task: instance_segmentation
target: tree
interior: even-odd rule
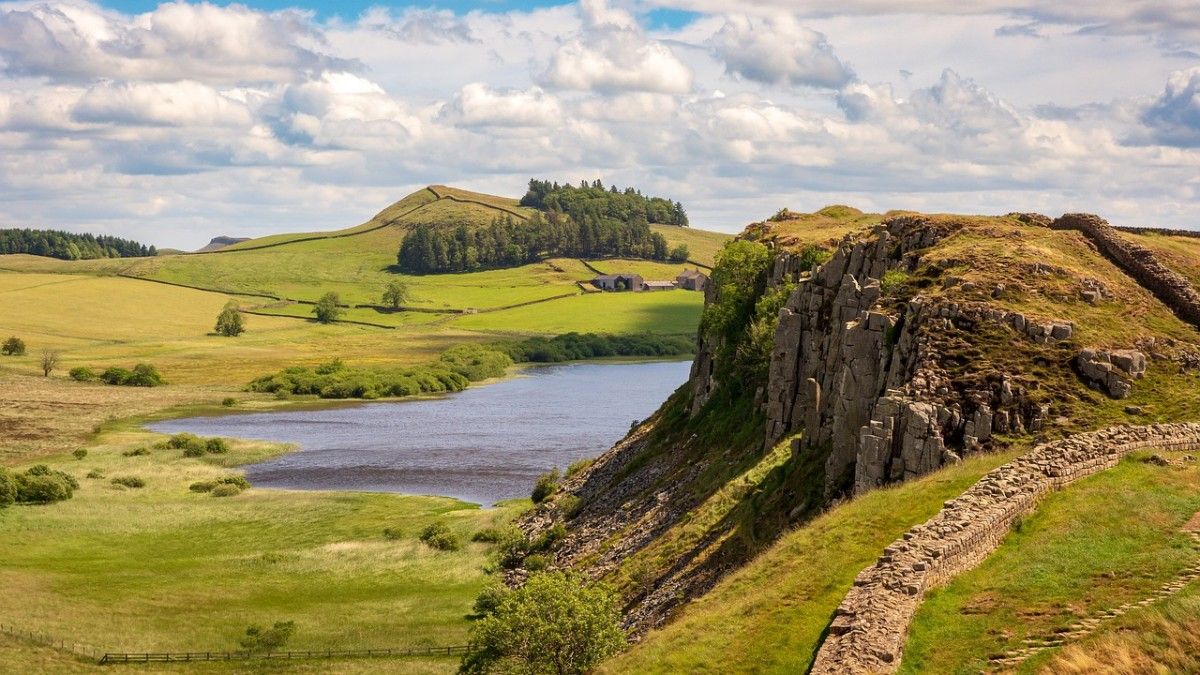
[[[23,340],[15,336],[12,336],[5,340],[2,346],[0,346],[0,354],[17,356],[24,355],[26,350],[26,346]]]
[[[312,311],[318,321],[327,324],[337,320],[342,313],[342,309],[340,306],[340,299],[337,293],[333,292],[327,292],[316,303]]]
[[[225,306],[219,315],[216,322],[215,331],[220,335],[227,337],[235,337],[244,332],[244,325],[242,316],[238,309],[235,301],[230,300]]]
[[[672,262],[678,263],[687,262],[690,252],[686,244],[680,244],[670,250],[669,259]]]
[[[616,594],[605,585],[585,586],[582,577],[561,572],[547,572],[532,575],[523,587],[504,595],[495,611],[472,625],[470,644],[461,664],[459,672],[471,674],[488,672],[565,675],[585,673],[624,646],[626,639],[620,623]]]
[[[409,294],[408,285],[402,281],[398,280],[390,280],[386,285],[382,295],[382,303],[398,310],[408,298]]]
[[[49,377],[51,373],[58,365],[60,358],[59,352],[52,350],[46,349],[42,351],[41,362],[41,367],[45,377]]]

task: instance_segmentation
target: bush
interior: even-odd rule
[[[194,434],[184,432],[171,436],[165,443],[166,447],[172,449],[182,449],[185,457],[201,457],[206,451],[206,443]]]
[[[269,629],[257,625],[253,625],[247,628],[245,637],[239,643],[242,648],[251,652],[269,652],[277,650],[285,645],[295,633],[296,627],[293,621],[277,622]]]
[[[76,460],[81,460],[87,457],[88,453],[88,450],[84,448],[79,448],[74,450],[72,454]]]
[[[473,604],[473,612],[476,617],[484,617],[495,613],[498,609],[504,600],[512,591],[502,583],[492,583],[485,587],[478,595]]]
[[[458,537],[443,523],[439,522],[435,522],[426,527],[419,536],[420,541],[435,549],[445,551],[457,551],[460,547],[460,543]]]
[[[145,446],[133,449],[122,452],[122,455],[126,457],[142,456],[146,456],[151,454],[151,449]]]
[[[688,260],[690,252],[686,244],[680,244],[673,248],[672,248],[668,256],[668,261],[676,263],[682,263]]]
[[[123,486],[127,488],[138,489],[145,487],[146,484],[144,480],[139,477],[133,476],[114,477],[110,482],[115,485]]]
[[[101,469],[95,468],[86,473],[86,478],[91,479],[105,479],[105,473]]]
[[[232,484],[225,483],[214,486],[210,493],[214,497],[224,497],[237,496],[242,490],[237,486]]]
[[[0,509],[15,503],[17,494],[16,482],[6,469],[0,466]]]
[[[230,337],[235,337],[244,332],[244,323],[242,315],[238,310],[237,304],[234,300],[230,300],[225,306],[219,315],[215,327],[215,332],[221,336]]]
[[[460,667],[461,673],[515,672],[538,673],[584,673],[591,670],[604,659],[620,650],[625,645],[625,635],[621,628],[617,595],[606,586],[585,586],[581,577],[558,572],[533,574],[523,587],[504,595],[494,610],[472,626],[470,644]]]
[[[8,356],[20,356],[26,354],[26,346],[23,340],[15,336],[11,336],[4,341],[0,348],[0,354]]]
[[[227,441],[222,438],[209,438],[205,444],[205,451],[210,454],[225,454],[229,452],[230,448]]]
[[[543,554],[531,554],[524,559],[524,568],[531,573],[543,572],[550,566],[550,558]]]
[[[539,476],[531,494],[532,501],[536,504],[541,503],[553,493],[560,478],[560,471],[556,468]]]
[[[578,514],[583,505],[582,499],[575,495],[569,494],[560,497],[555,503],[555,510],[562,518],[567,519],[571,518]]]
[[[499,528],[489,527],[490,528],[485,528],[474,533],[471,538],[471,541],[485,543],[496,543],[502,539],[502,532]]]
[[[404,532],[399,528],[386,527],[383,531],[384,538],[388,540],[399,540],[404,538]]]
[[[93,381],[97,379],[98,375],[91,369],[87,367],[77,367],[71,369],[68,374],[71,379],[78,381]]]
[[[100,374],[99,379],[108,385],[119,386],[155,387],[165,383],[162,376],[152,364],[137,364],[132,371],[119,367],[110,367]]]
[[[192,483],[189,487],[190,491],[198,493],[207,493],[212,491],[218,484],[214,481],[199,481]]]
[[[556,523],[543,532],[534,544],[533,548],[538,551],[548,551],[558,547],[566,537],[567,533],[565,525],[561,523]],[[528,559],[525,566],[528,568]]]
[[[340,306],[340,299],[337,293],[333,292],[326,292],[315,304],[312,311],[318,322],[327,324],[336,321],[343,311]]]
[[[497,543],[498,562],[502,568],[509,569],[514,569],[520,566],[531,551],[531,545],[527,538],[522,531],[514,526],[510,526],[502,530]]]
[[[73,478],[63,472],[35,473],[28,471],[24,474],[13,475],[14,501],[21,503],[46,504],[70,499],[73,495],[73,490],[78,487]]]
[[[590,458],[584,458],[571,463],[566,470],[565,477],[569,478],[590,466],[594,460]]]
[[[250,488],[251,486],[250,482],[242,475],[235,474],[222,477],[216,480],[218,485],[231,485],[236,487],[240,490],[245,490]]]
[[[107,384],[117,386],[123,386],[132,376],[132,372],[124,368],[114,366],[107,369],[99,376],[102,381]]]
[[[234,407],[237,402],[235,398],[231,397],[227,397],[222,400],[222,407]]]
[[[909,275],[904,271],[897,269],[892,269],[885,272],[880,280],[880,284],[881,292],[885,295],[896,295],[906,285]]]

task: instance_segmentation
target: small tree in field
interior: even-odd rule
[[[316,316],[317,321],[327,324],[336,320],[342,314],[342,310],[339,306],[341,300],[336,292],[328,292],[319,299],[311,312]]]
[[[216,322],[215,331],[220,335],[227,337],[235,337],[244,332],[244,325],[242,316],[237,308],[237,304],[231,299],[225,306],[219,315]]]
[[[386,284],[382,297],[383,304],[398,310],[409,297],[409,290],[407,284],[398,280],[391,280]]]
[[[669,251],[669,260],[672,262],[681,263],[687,261],[690,254],[690,252],[686,244],[680,244]]]
[[[505,594],[494,611],[472,625],[470,644],[461,664],[459,673],[550,673],[561,675],[586,673],[625,645],[626,637],[619,624],[619,613],[615,592],[604,586],[585,586],[581,577],[558,572],[547,572],[533,575],[522,588]]]
[[[12,336],[5,340],[0,348],[0,354],[16,356],[24,355],[26,350],[25,342],[16,336]]]
[[[48,377],[57,366],[60,359],[60,355],[58,351],[50,350],[47,349],[42,351],[41,362],[41,366],[44,376]]]

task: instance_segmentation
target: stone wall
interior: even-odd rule
[[[1053,229],[1067,229],[1080,231],[1096,245],[1099,251],[1150,291],[1185,321],[1200,328],[1200,293],[1182,276],[1168,268],[1159,261],[1153,252],[1124,238],[1102,218],[1089,214],[1066,214],[1051,223]]]
[[[1044,494],[1113,466],[1126,454],[1141,449],[1200,450],[1200,424],[1170,424],[1139,427],[1119,427],[1081,434],[1035,448],[1032,452],[987,474],[960,496],[945,503],[944,508],[928,522],[913,528],[888,547],[876,563],[859,574],[835,614],[811,672],[818,675],[895,672],[899,667],[909,626],[925,592],[978,565],[997,548],[1017,517],[1031,512]]]

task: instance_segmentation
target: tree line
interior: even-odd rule
[[[22,253],[68,260],[154,256],[158,251],[154,245],[147,246],[131,240],[105,235],[81,234],[55,230],[15,229],[0,229],[0,254],[15,254]]]
[[[671,253],[665,238],[650,229],[644,217],[625,221],[588,215],[578,218],[552,211],[544,215],[538,213],[522,223],[508,215],[498,218],[486,227],[470,228],[463,224],[453,228],[441,228],[425,225],[416,227],[403,240],[397,256],[398,267],[402,272],[417,273],[461,272],[489,268],[514,267],[553,257],[622,257],[667,260]]]
[[[650,223],[684,226],[688,226],[688,217],[681,203],[660,197],[646,197],[639,190],[629,187],[620,190],[614,185],[608,188],[598,179],[589,184],[584,180],[577,186],[542,180],[530,179],[528,192],[520,200],[520,205],[544,211],[564,213],[578,221],[591,217],[599,219],[609,219],[627,222],[639,217]]]

